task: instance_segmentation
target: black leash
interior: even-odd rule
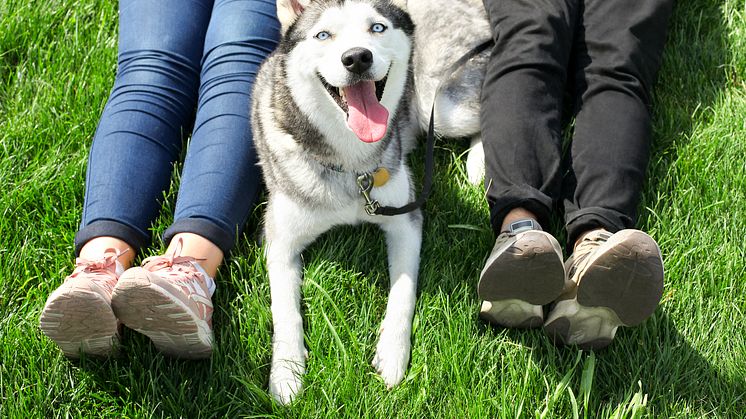
[[[434,113],[435,101],[443,84],[442,81],[436,90],[431,111],[427,136],[425,167],[425,175],[422,190],[419,196],[416,200],[401,207],[380,206],[378,202],[370,199],[369,194],[373,186],[372,174],[364,174],[358,177],[358,184],[361,193],[366,200],[365,210],[370,215],[376,215],[391,216],[403,214],[414,210],[421,207],[428,198],[431,192],[432,188],[434,161]],[[446,80],[457,70],[469,60],[493,45],[493,40],[490,39],[478,45],[470,50],[450,66],[447,72]]]

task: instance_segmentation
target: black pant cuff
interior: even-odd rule
[[[86,243],[95,238],[100,237],[113,237],[124,241],[136,252],[148,244],[151,238],[150,235],[143,232],[138,229],[120,222],[112,220],[97,220],[81,228],[76,234],[74,239],[75,251],[75,257],[79,256],[82,248]]]
[[[514,208],[522,208],[527,210],[536,215],[538,223],[544,228],[549,227],[549,222],[551,210],[550,206],[536,199],[529,198],[529,199],[522,198],[510,199],[505,198],[500,200],[499,204],[492,205],[490,209],[490,220],[493,231],[496,235],[500,234],[503,221],[506,215]]]
[[[596,207],[592,207],[570,213],[565,215],[568,241],[567,242],[567,248],[572,249],[579,236],[588,231],[599,228],[603,228],[614,234],[623,229],[634,227],[634,220],[630,217],[617,211],[605,208]]]
[[[164,232],[163,237],[166,246],[176,234],[183,233],[191,233],[196,234],[205,238],[220,248],[224,255],[227,256],[235,244],[235,236],[234,232],[224,229],[212,221],[202,218],[185,218],[176,221]]]

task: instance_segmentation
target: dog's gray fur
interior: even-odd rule
[[[413,96],[413,79],[408,77],[402,99],[389,127],[389,133],[384,139],[370,146],[373,151],[362,160],[347,162],[333,150],[318,130],[300,110],[291,96],[285,71],[287,54],[292,50],[325,8],[344,3],[344,0],[315,0],[312,7],[305,10],[302,16],[288,29],[276,51],[264,64],[255,82],[255,97],[252,111],[255,140],[268,191],[281,190],[288,194],[318,207],[336,207],[343,201],[359,200],[359,192],[354,181],[358,174],[380,166],[392,168],[391,176],[395,174],[405,155],[414,148],[413,122],[415,117],[410,101]],[[273,152],[263,129],[263,122],[268,116],[267,111],[272,113],[270,119],[302,146],[293,156],[277,156]],[[367,1],[383,14],[395,16],[407,33],[412,34],[413,29],[409,18],[387,1],[371,1]],[[302,160],[319,179],[300,179],[288,175]],[[331,169],[340,166],[349,170],[342,172]]]
[[[316,207],[338,207],[343,203],[360,200],[356,183],[357,175],[380,166],[389,167],[391,175],[395,175],[406,154],[414,148],[414,137],[412,128],[414,117],[409,100],[412,96],[413,88],[411,78],[407,80],[404,97],[389,128],[390,132],[383,140],[371,146],[375,151],[359,162],[346,162],[332,149],[319,131],[300,110],[291,96],[285,75],[286,56],[279,51],[266,61],[257,78],[252,115],[255,143],[260,157],[263,174],[268,191],[280,191]],[[268,117],[277,122],[278,127],[294,138],[302,147],[293,152],[292,156],[284,155],[280,156],[274,153],[263,128],[263,121]],[[298,178],[289,174],[297,169],[298,162],[302,162],[316,175],[316,179]],[[349,170],[337,171],[338,166]]]
[[[484,157],[481,141],[479,118],[481,89],[490,48],[471,59],[452,74],[449,71],[451,66],[473,48],[491,39],[492,35],[487,15],[481,0],[397,0],[397,4],[409,13],[416,27],[415,33],[414,72],[416,97],[413,101],[421,129],[426,131],[437,88],[441,86],[435,104],[435,130],[439,136],[451,138],[469,138],[470,150],[467,160],[467,174],[470,184],[480,184],[484,174]]]
[[[492,37],[486,13],[481,0],[410,0],[405,2],[406,9],[415,24],[415,49],[414,60],[415,84],[420,125],[423,130],[427,127],[430,112],[437,87],[442,84],[436,108],[435,122],[437,134],[453,138],[478,135],[479,102],[485,67],[490,51],[485,51],[465,64],[452,75],[448,71],[450,67],[470,50]],[[462,120],[456,120],[452,117],[454,106],[470,119],[470,124],[464,124]],[[444,106],[443,101],[449,102],[449,106]]]

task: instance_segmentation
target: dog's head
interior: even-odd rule
[[[283,28],[284,36],[280,47],[287,56],[287,77],[292,89],[301,99],[299,104],[304,111],[311,112],[329,111],[345,121],[347,127],[363,142],[375,142],[381,140],[386,134],[390,117],[395,111],[404,92],[408,74],[414,27],[408,15],[389,1],[381,0],[278,0],[278,12]],[[321,103],[308,103],[309,98]]]

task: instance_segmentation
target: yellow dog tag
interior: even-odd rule
[[[389,172],[385,167],[380,167],[374,171],[372,175],[373,177],[373,187],[380,187],[386,184],[389,179]]]

